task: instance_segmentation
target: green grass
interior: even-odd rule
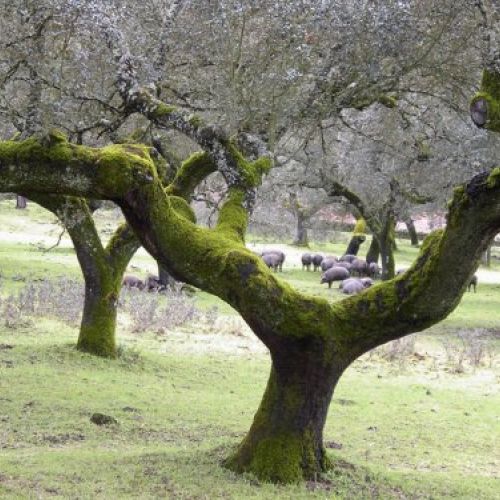
[[[340,498],[344,499],[429,498],[497,499],[500,461],[498,447],[500,402],[497,363],[458,373],[446,362],[441,342],[458,329],[489,328],[498,330],[500,284],[480,284],[477,294],[467,293],[456,311],[445,321],[417,337],[416,354],[391,364],[376,355],[362,357],[347,370],[336,390],[323,436],[336,468],[319,481],[287,486],[260,483],[250,476],[237,476],[221,467],[221,461],[241,440],[250,426],[266,384],[270,363],[268,356],[250,347],[223,354],[221,350],[199,348],[207,335],[225,345],[241,338],[194,324],[159,336],[118,331],[121,355],[117,361],[104,360],[77,352],[74,348],[78,331],[52,319],[37,319],[32,326],[8,330],[0,319],[0,498],[267,498],[271,499]],[[35,244],[0,243],[1,293],[11,293],[23,285],[19,278],[81,276],[72,250],[64,246],[44,255]],[[340,292],[319,285],[319,274],[288,267],[279,276],[305,292],[340,300]],[[196,293],[201,308],[219,307],[219,314],[235,316],[233,310],[207,294]],[[99,427],[89,421],[95,411],[115,417],[119,424]],[[401,242],[397,260],[406,265],[416,256],[416,250]],[[155,264],[142,253],[133,260],[140,274]],[[45,225],[51,216],[33,207],[33,225]],[[0,220],[15,230],[19,210],[5,216],[1,207]],[[343,245],[327,245],[321,251],[339,254]],[[23,228],[30,230],[29,216]]]
[[[343,448],[331,453],[338,467],[320,483],[286,487],[258,483],[250,477],[238,477],[220,467],[220,460],[241,440],[250,424],[266,382],[270,361],[263,355],[242,356],[161,354],[149,345],[149,350],[125,350],[118,361],[109,361],[76,352],[73,347],[74,330],[43,321],[29,331],[0,331],[0,422],[0,494],[6,498],[36,496],[99,498],[150,497],[170,495],[182,498],[320,498],[337,493],[341,498],[412,497],[418,492],[423,498],[495,498],[495,475],[498,459],[493,437],[498,430],[497,412],[499,397],[487,384],[478,392],[460,386],[452,376],[440,381],[432,374],[423,379],[411,370],[394,374],[388,363],[361,360],[348,370],[338,386],[325,430],[325,441],[340,444]],[[95,411],[115,416],[120,424],[100,428],[88,420]]]

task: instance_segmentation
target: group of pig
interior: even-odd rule
[[[327,283],[330,289],[333,281],[341,281],[339,288],[346,294],[355,294],[372,285],[375,278],[379,277],[380,273],[380,268],[376,262],[368,263],[354,255],[345,255],[339,258],[332,256],[324,256],[320,254],[316,254],[304,253],[301,257],[302,269],[318,271],[322,271],[320,284]],[[284,261],[286,256],[282,251],[273,249],[271,250],[264,250],[260,255],[267,266],[275,271],[282,271]]]
[[[303,269],[311,270],[311,265],[315,271],[319,268],[323,271],[320,283],[327,283],[330,289],[333,281],[341,281],[339,288],[346,294],[355,294],[372,285],[374,279],[378,277],[380,273],[380,268],[376,262],[368,263],[364,260],[359,258],[355,255],[346,254],[339,258],[332,256],[323,257],[322,255],[305,253],[301,258]]]
[[[126,275],[123,280],[122,286],[128,289],[133,289],[144,290],[152,292],[159,292],[164,290],[165,288],[161,283],[158,276],[150,275],[144,280],[132,275]]]

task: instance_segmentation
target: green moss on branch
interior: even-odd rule
[[[471,109],[475,107],[478,103],[480,105],[485,103],[486,109],[481,111],[482,114],[486,113],[486,121],[483,126],[488,129],[495,132],[500,132],[500,74],[484,70],[481,85],[480,91],[475,95],[471,101]]]
[[[197,186],[209,175],[216,171],[216,164],[208,153],[204,152],[198,152],[193,154],[186,160],[182,163],[173,181],[167,188],[167,194],[183,197],[184,199],[189,200]]]

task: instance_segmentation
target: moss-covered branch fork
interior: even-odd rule
[[[244,188],[233,186],[214,230],[196,226],[187,202],[165,190],[158,176],[148,148],[135,145],[116,145],[104,148],[91,148],[70,144],[59,134],[51,134],[47,139],[0,143],[0,191],[35,192],[114,200],[120,207],[141,243],[155,259],[172,272],[175,277],[218,296],[239,311],[255,333],[270,348],[273,366],[266,393],[247,437],[227,463],[236,470],[254,472],[262,478],[278,481],[293,481],[312,476],[326,469],[328,463],[322,443],[322,431],[334,387],[346,367],[358,356],[377,345],[422,329],[442,319],[457,305],[482,252],[500,228],[500,168],[476,177],[467,185],[457,189],[450,205],[447,228],[430,236],[426,241],[416,262],[408,272],[395,279],[376,286],[359,295],[332,305],[327,301],[299,293],[275,277],[255,254],[244,248],[244,238],[247,222]],[[242,169],[252,175],[257,186],[263,170],[260,161],[250,162],[239,156]]]

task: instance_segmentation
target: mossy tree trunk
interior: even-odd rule
[[[373,235],[377,240],[380,251],[382,274],[382,280],[392,279],[395,275],[395,259],[394,255],[395,245],[395,221],[394,217],[389,216],[385,219],[381,232]]]
[[[357,255],[359,251],[361,245],[366,239],[366,221],[362,218],[358,218],[358,219],[354,227],[352,235],[345,252],[345,254],[353,255]]]
[[[357,295],[332,304],[325,300],[301,294],[275,277],[258,257],[243,246],[247,223],[247,187],[259,182],[267,163],[260,161],[235,163],[236,172],[244,171],[239,184],[232,184],[214,230],[195,225],[186,201],[165,192],[147,152],[128,145],[97,149],[74,146],[57,137],[48,146],[32,140],[16,143],[0,141],[0,191],[28,192],[29,188],[48,192],[110,199],[118,203],[142,244],[156,260],[169,269],[176,278],[216,295],[236,309],[270,350],[273,360],[273,369],[266,394],[251,431],[237,454],[228,462],[238,470],[253,470],[260,478],[281,481],[293,481],[316,474],[327,466],[321,444],[321,431],[334,386],[344,368],[359,356],[378,345],[428,327],[447,316],[457,305],[485,249],[500,229],[500,168],[475,177],[468,185],[455,190],[445,231],[437,231],[427,238],[414,265],[403,275],[372,287]],[[281,429],[285,429],[285,445],[279,447]]]
[[[131,258],[141,244],[128,225],[124,225],[117,230],[106,247],[103,247],[86,200],[67,196],[57,196],[33,194],[30,198],[55,214],[67,230],[72,240],[84,279],[85,287],[84,305],[77,346],[79,350],[103,357],[116,357],[116,324],[118,299],[125,270]]]
[[[113,237],[104,249],[101,244],[94,227],[89,227],[87,233],[83,231],[77,233],[72,229],[70,233],[85,280],[85,299],[81,325],[77,346],[78,349],[96,355],[108,357],[116,357],[116,324],[118,300],[125,270],[130,260],[141,245],[128,225],[123,225],[115,233]],[[82,235],[91,235],[93,232],[95,237],[82,240]],[[88,245],[92,241],[92,248]]]
[[[226,460],[226,466],[238,472],[251,472],[263,479],[275,482],[295,482],[305,479],[312,479],[327,471],[330,464],[323,443],[323,429],[334,388],[343,370],[342,366],[332,361],[322,362],[323,350],[321,343],[308,347],[299,342],[290,342],[293,346],[288,345],[273,352],[272,356],[273,364],[265,393],[252,425],[247,435],[234,454]]]

